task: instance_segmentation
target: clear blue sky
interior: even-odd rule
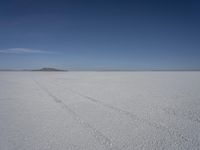
[[[0,5],[0,69],[8,68],[15,69],[49,67],[56,67],[65,69],[70,68],[83,68],[120,69],[200,69],[200,2],[192,0],[97,0],[19,0],[1,0]]]

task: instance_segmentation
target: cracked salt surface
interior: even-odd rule
[[[36,150],[54,149],[85,150],[107,150],[158,149],[180,150],[189,149],[196,150],[200,149],[200,85],[200,72],[0,72],[0,150],[21,150],[25,149]]]

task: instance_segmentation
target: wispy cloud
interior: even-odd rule
[[[25,48],[9,48],[11,49],[6,49],[0,50],[0,53],[9,54],[55,54],[55,52],[42,50],[33,49]]]

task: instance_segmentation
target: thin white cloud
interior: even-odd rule
[[[6,49],[0,50],[0,53],[9,54],[54,54],[54,52],[42,50],[31,49],[27,48],[13,48],[9,49]]]

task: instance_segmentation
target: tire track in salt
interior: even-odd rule
[[[9,101],[16,100],[16,98],[0,98],[0,101]]]
[[[181,142],[185,143],[186,142],[190,142],[191,140],[187,137],[186,137],[177,131],[169,128],[159,123],[150,121],[146,119],[138,117],[136,114],[130,113],[130,112],[113,106],[96,99],[89,96],[83,94],[72,89],[68,88],[63,88],[65,89],[72,92],[73,93],[87,99],[92,102],[96,103],[100,105],[115,111],[129,117],[130,118],[135,121],[136,120],[142,122],[146,124],[146,123],[150,126],[156,129],[164,132],[164,131],[168,133],[170,137],[175,138],[177,144],[180,145],[183,143]]]
[[[49,92],[49,90],[48,90],[38,82],[34,79],[33,80],[38,87],[54,100],[54,101],[67,111],[70,115],[72,115],[75,120],[76,120],[79,125],[80,125],[90,133],[97,141],[99,143],[105,147],[106,149],[111,150],[116,150],[119,148],[113,147],[113,143],[112,142],[109,138],[104,135],[99,131],[92,126],[87,122],[82,119],[81,118],[76,112],[75,112],[67,105],[61,100]]]

